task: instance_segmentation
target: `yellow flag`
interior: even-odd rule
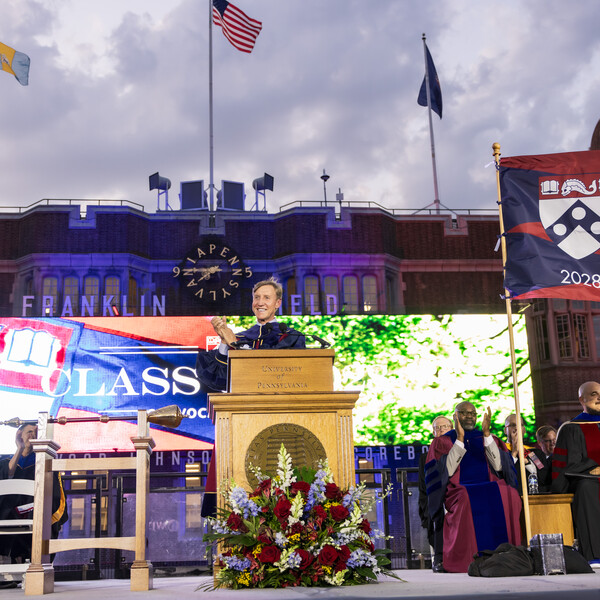
[[[28,78],[30,62],[30,58],[23,53],[19,52],[8,46],[0,42],[0,61],[2,70],[14,75],[17,80],[23,85],[28,85]]]

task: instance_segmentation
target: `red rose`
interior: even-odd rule
[[[321,564],[325,566],[330,566],[334,564],[338,557],[338,551],[333,546],[329,545],[325,545],[321,550],[319,554],[318,559]]]
[[[240,531],[244,533],[248,531],[247,527],[244,524],[241,516],[235,513],[231,513],[228,518],[226,523],[229,528],[234,531]]]
[[[335,504],[330,507],[330,513],[333,519],[337,522],[343,521],[345,519],[349,516],[349,512],[347,508],[342,505]]]
[[[264,563],[274,563],[278,561],[281,555],[281,550],[276,546],[274,545],[264,546],[258,557],[259,562]]]
[[[290,511],[291,505],[290,501],[285,497],[281,497],[278,501],[274,508],[274,513],[277,518],[281,520],[287,519],[290,515]]]
[[[308,495],[310,488],[310,484],[306,482],[302,481],[298,481],[300,482],[295,482],[291,484],[291,493],[295,495],[299,492],[306,494],[304,495]]]
[[[344,562],[344,564],[345,564],[347,560],[348,560],[351,554],[350,550],[347,545],[342,545],[339,550],[338,553],[339,560]]]
[[[368,534],[371,530],[371,526],[368,520],[364,519],[359,526],[360,529],[364,532]]]
[[[299,549],[301,548],[295,550],[296,554],[300,555],[301,561],[299,568],[300,570],[304,570],[308,568],[312,563],[314,559],[313,555],[305,549]]]
[[[270,492],[271,483],[271,479],[270,478],[261,481],[255,491],[259,494],[267,492]]]
[[[325,495],[327,499],[334,500],[338,500],[342,498],[342,493],[339,487],[334,483],[327,483],[325,490]]]
[[[327,518],[327,513],[325,510],[322,505],[318,505],[313,508],[313,511],[315,515],[318,519],[323,520]]]

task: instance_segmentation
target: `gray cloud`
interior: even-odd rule
[[[415,102],[424,72],[421,32],[425,31],[441,82],[444,101],[444,119],[433,116],[441,201],[452,208],[496,208],[494,171],[483,166],[491,160],[491,143],[501,142],[503,155],[536,154],[587,149],[598,117],[600,42],[596,32],[600,8],[596,0],[507,2],[493,4],[451,0],[424,3],[395,0],[237,0],[237,5],[264,25],[255,50],[250,56],[236,51],[217,28],[213,29],[214,75],[215,179],[242,180],[247,186],[249,206],[254,200],[250,182],[265,171],[275,175],[275,192],[268,196],[270,211],[296,200],[322,200],[320,173],[327,168],[329,199],[341,187],[347,200],[370,200],[391,208],[419,208],[433,201],[433,191],[427,111]],[[22,87],[7,74],[1,74],[4,119],[0,119],[0,142],[5,148],[0,206],[24,206],[43,198],[121,198],[144,204],[148,210],[156,209],[156,196],[146,188],[148,175],[158,170],[173,181],[171,204],[175,205],[180,180],[208,179],[208,42],[207,5],[196,0],[164,0],[170,9],[162,19],[152,12],[153,4],[121,0],[122,14],[115,24],[82,23],[78,39],[60,40],[61,18],[55,2],[7,0],[3,12],[6,27],[3,42],[31,55],[30,86]],[[66,67],[63,51],[68,46],[75,55]]]

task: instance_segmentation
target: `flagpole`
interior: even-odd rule
[[[531,528],[527,481],[526,476],[524,452],[523,440],[521,424],[521,413],[518,389],[518,376],[516,364],[515,349],[511,301],[509,290],[505,289],[505,299],[508,322],[508,326],[512,373],[515,404],[515,410],[517,422],[517,431],[518,457],[520,470],[525,528],[527,547],[531,538]],[[507,252],[501,200],[502,200],[501,194],[499,168],[500,164],[500,144],[495,142],[492,146],[494,159],[496,164],[496,173],[501,245],[502,252],[503,274],[506,268]]]
[[[428,112],[429,125],[431,148],[433,174],[434,186],[434,205],[436,213],[440,214],[440,204],[438,188],[437,173],[434,136],[432,121],[431,96],[429,77],[427,54],[426,37],[424,32],[422,36],[424,53],[426,88]]]
[[[212,13],[213,5],[212,0],[208,0],[209,14],[209,98],[209,167],[210,171],[209,190],[209,203],[210,221],[214,216],[214,143],[213,120],[213,55],[212,32]]]

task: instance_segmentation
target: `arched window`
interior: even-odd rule
[[[114,316],[117,316],[120,312],[119,308],[120,306],[120,281],[119,277],[115,276],[108,276],[105,280],[105,290],[104,292],[107,297],[114,296],[110,301]]]
[[[63,305],[66,309],[65,316],[71,316],[74,314],[78,314],[79,310],[79,279],[74,276],[69,276],[64,278],[63,287]]]
[[[377,281],[375,275],[365,275],[362,279],[362,287],[363,309],[364,313],[376,313],[378,308],[378,304]]]
[[[319,279],[315,276],[306,276],[304,279],[304,314],[315,314],[320,312],[319,283]]]
[[[53,276],[44,277],[42,283],[42,288],[43,304],[42,308],[44,316],[52,316],[59,313],[58,304],[58,278]]]
[[[84,282],[81,316],[85,316],[87,315],[92,316],[99,313],[100,308],[100,281],[98,277],[90,275],[85,277]]]
[[[354,314],[358,313],[359,304],[358,303],[358,282],[356,276],[347,275],[343,277],[343,304],[342,309],[344,313]]]

